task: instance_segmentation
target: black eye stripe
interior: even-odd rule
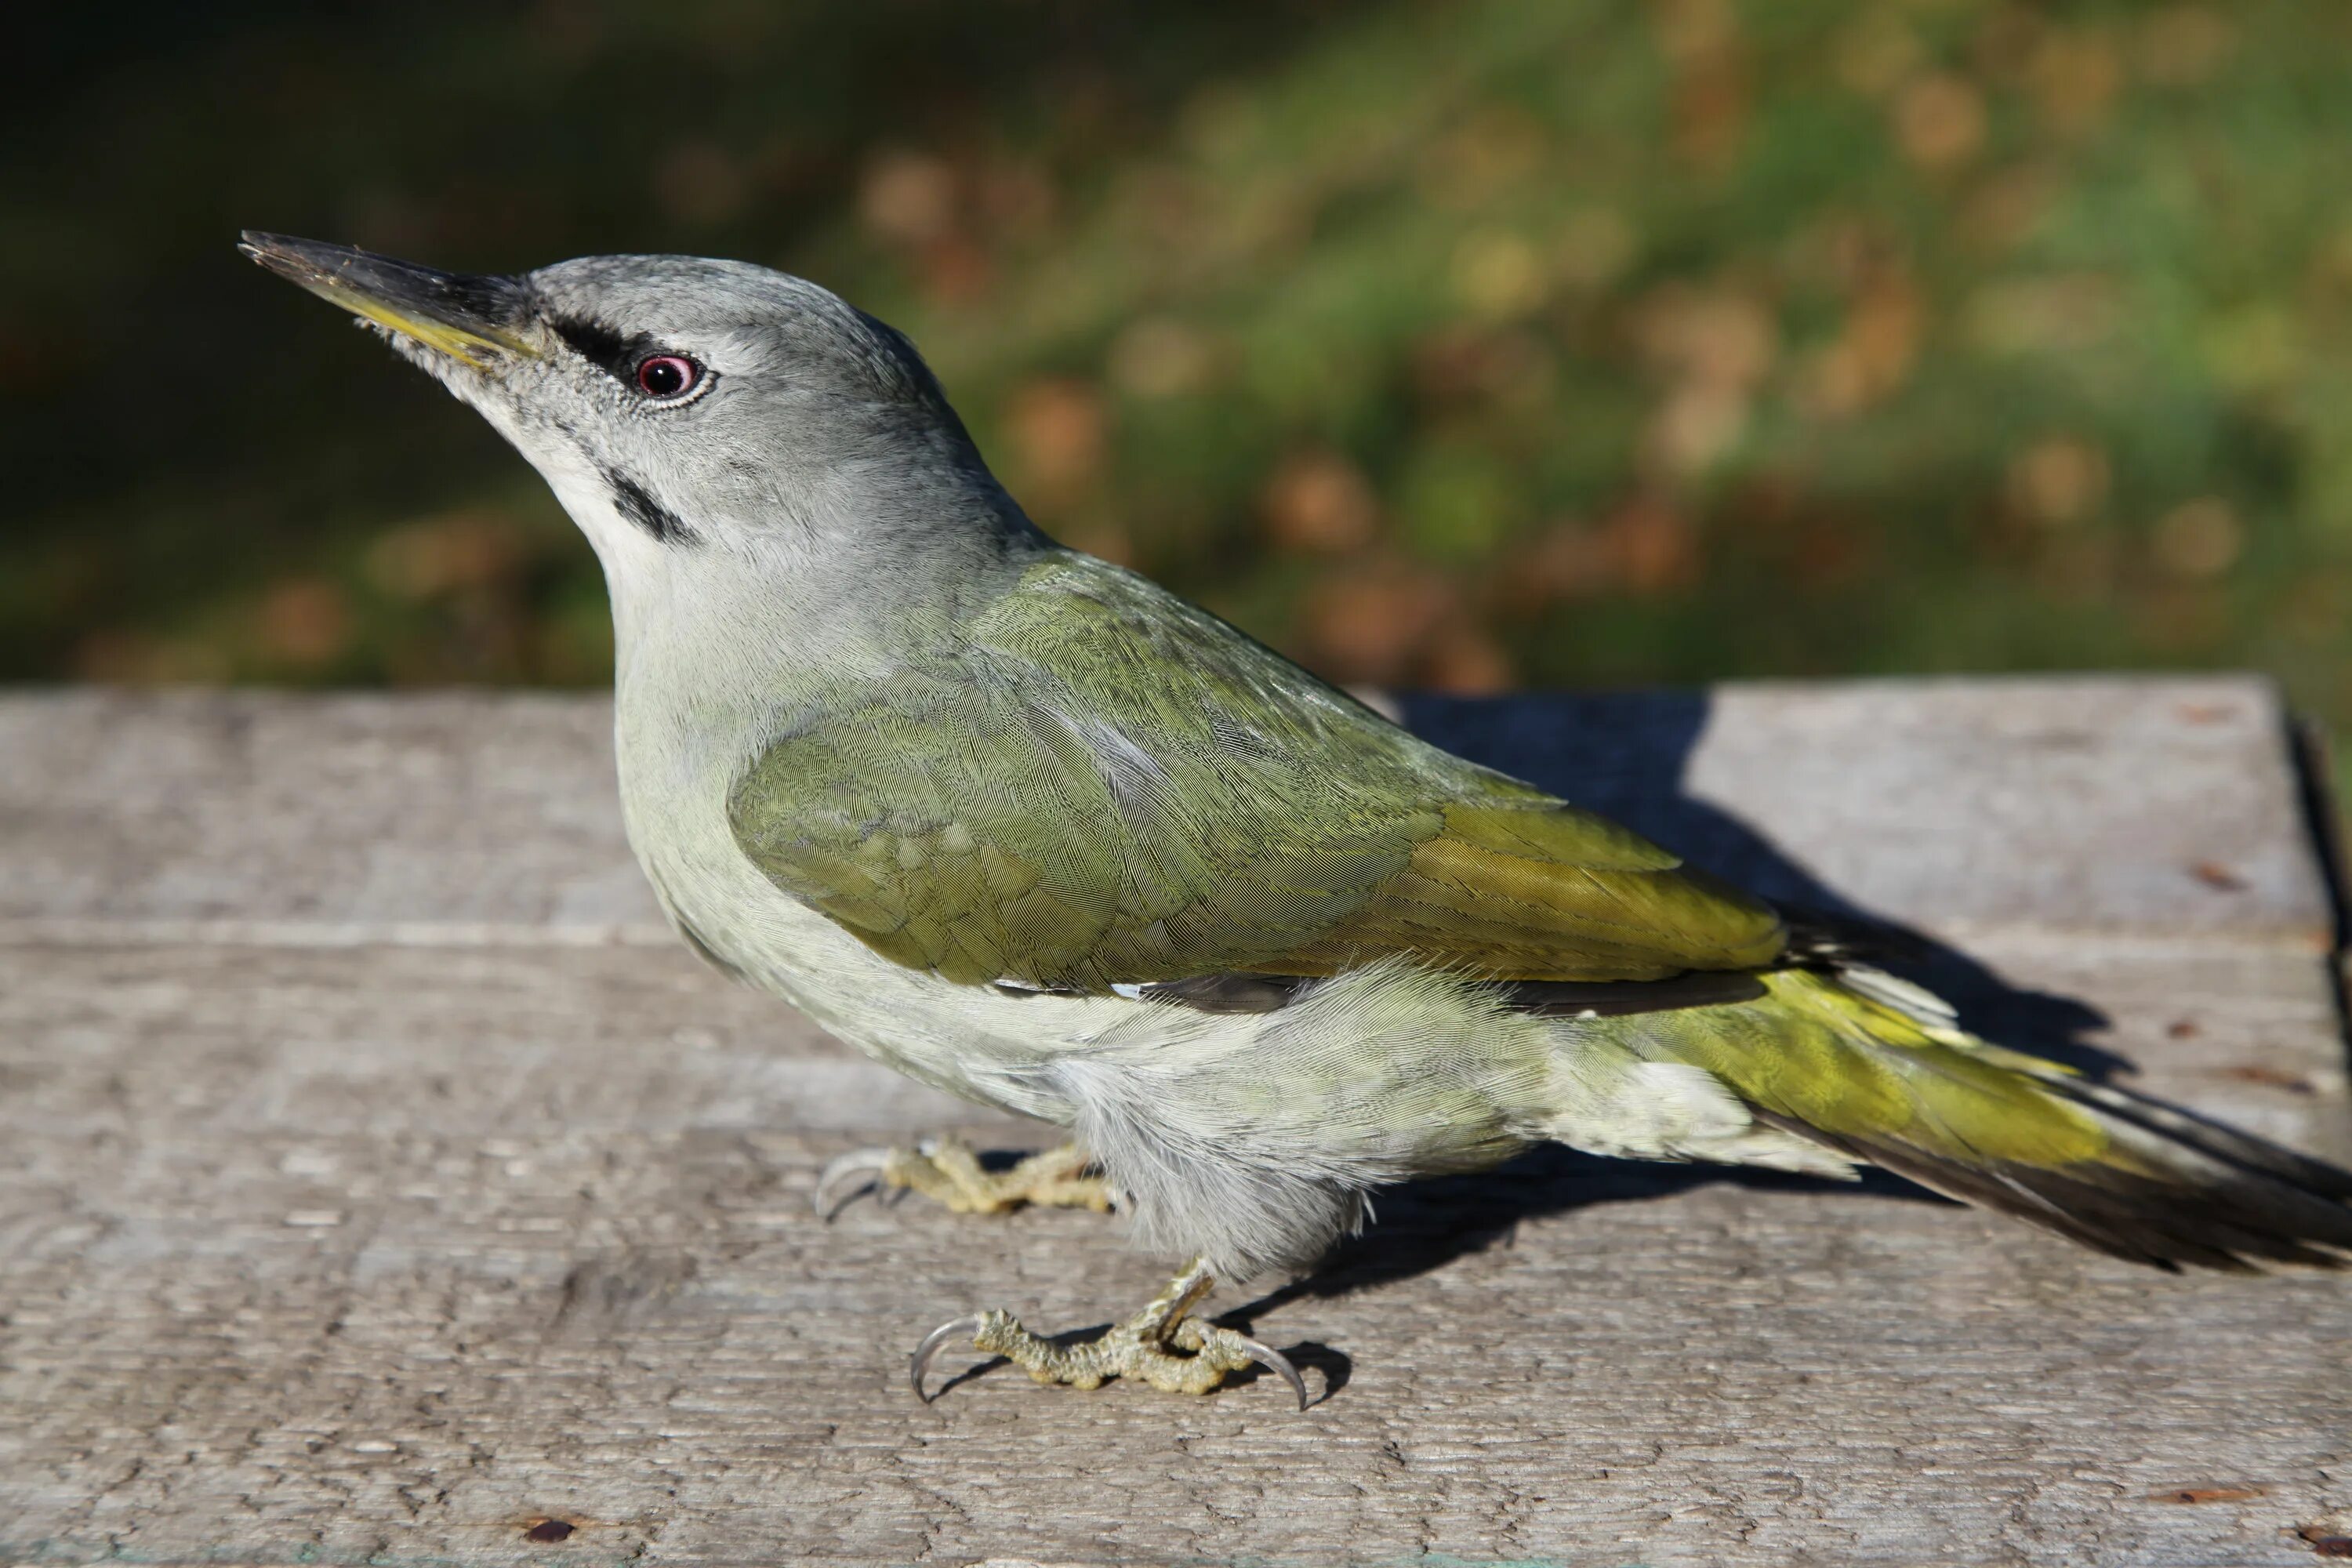
[[[684,395],[698,389],[709,379],[709,371],[698,361],[667,348],[645,333],[623,334],[599,322],[588,320],[553,318],[549,325],[567,344],[634,393],[661,400],[686,401]],[[692,372],[675,394],[660,394],[646,384],[641,376],[642,367],[649,361],[674,358]]]
[[[641,336],[627,337],[594,321],[559,319],[550,322],[555,331],[572,349],[615,377],[625,380],[629,365],[653,345]]]

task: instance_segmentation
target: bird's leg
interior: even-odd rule
[[[1227,1374],[1255,1363],[1283,1377],[1305,1409],[1308,1399],[1303,1380],[1288,1359],[1258,1341],[1189,1315],[1213,1287],[1214,1278],[1204,1259],[1196,1258],[1138,1314],[1090,1341],[1062,1346],[1036,1336],[1008,1313],[996,1310],[952,1321],[929,1334],[911,1358],[910,1375],[918,1396],[929,1403],[924,1382],[930,1361],[945,1344],[968,1335],[977,1350],[1003,1357],[1024,1368],[1035,1381],[1092,1390],[1112,1376],[1135,1377],[1163,1392],[1204,1394],[1220,1385]]]
[[[1113,1207],[1109,1189],[1089,1153],[1072,1143],[1025,1157],[1003,1173],[986,1172],[973,1149],[957,1139],[923,1140],[915,1149],[863,1149],[836,1158],[822,1173],[813,1196],[817,1208],[827,1219],[862,1193],[913,1190],[959,1214],[1001,1214],[1024,1205],[1087,1208],[1107,1213]]]

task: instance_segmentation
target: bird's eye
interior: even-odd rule
[[[693,360],[678,354],[657,354],[646,358],[638,364],[635,373],[636,384],[646,396],[665,400],[678,397],[697,386],[704,374],[703,368]]]

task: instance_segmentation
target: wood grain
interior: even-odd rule
[[[2160,1278],[1910,1192],[1540,1155],[1496,1174],[1388,1194],[1377,1229],[1305,1285],[1222,1297],[1330,1394],[1302,1417],[1262,1382],[1191,1403],[1118,1385],[1085,1396],[991,1370],[922,1407],[903,1390],[904,1351],[937,1320],[1002,1303],[1054,1330],[1097,1325],[1158,1282],[1108,1221],[1076,1213],[961,1221],[912,1203],[816,1223],[806,1193],[824,1159],[860,1143],[950,1124],[1003,1148],[1040,1139],[867,1065],[778,1005],[704,972],[662,934],[617,833],[601,702],[549,698],[302,699],[69,695],[0,699],[0,1561],[403,1563],[1209,1562],[2290,1563],[2315,1560],[2303,1530],[2352,1527],[2352,1279]],[[2001,1038],[2137,1068],[2137,1085],[2342,1160],[2352,1152],[2326,895],[2268,689],[2247,681],[1811,687],[1412,708],[1415,721],[1793,898],[1901,920],[1922,933],[1911,963]]]

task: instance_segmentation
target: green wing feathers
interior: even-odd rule
[[[969,984],[1003,981],[1084,991],[1234,971],[1319,976],[1388,956],[1494,979],[1633,980],[1770,962],[1786,940],[1769,908],[1683,868],[1676,858],[1619,826],[1426,745],[1200,611],[1103,563],[1066,557],[1037,569],[981,617],[953,654],[845,692],[763,752],[735,785],[730,813],[739,844],[772,879],[894,961]]]
[[[1768,996],[1738,1007],[1664,1013],[1626,1020],[1627,1045],[1643,1056],[1701,1066],[1729,1088],[1759,1120],[1956,1197],[2012,1214],[2107,1253],[2147,1264],[2240,1268],[2250,1259],[2334,1265],[2322,1247],[2352,1250],[2352,1174],[2123,1091],[2083,1081],[2053,1064],[2011,1052],[1895,1009],[1815,971],[1785,968],[1762,975]]]

